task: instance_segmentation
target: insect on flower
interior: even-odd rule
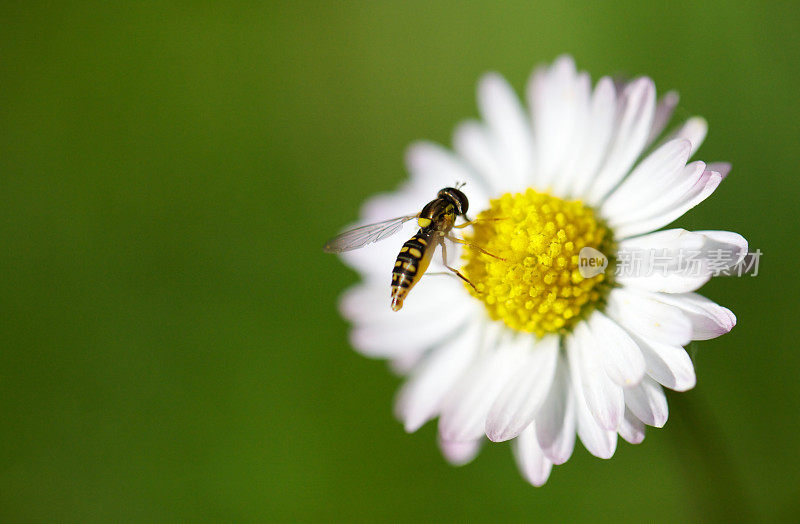
[[[469,205],[467,197],[460,189],[464,184],[457,187],[445,187],[438,192],[436,198],[425,205],[419,213],[412,215],[406,215],[348,230],[327,242],[324,248],[324,252],[339,253],[361,248],[367,245],[387,238],[398,232],[404,223],[416,218],[420,228],[418,232],[403,245],[397,257],[392,273],[391,298],[391,306],[394,311],[398,311],[402,308],[405,297],[424,274],[435,252],[437,246],[441,246],[443,265],[450,271],[475,289],[474,285],[461,272],[447,264],[447,250],[445,239],[457,243],[469,246],[495,258],[499,258],[477,246],[453,235],[452,230],[466,227],[473,224],[466,215]],[[466,222],[455,226],[456,217],[462,217]]]
[[[410,180],[393,192],[372,197],[361,210],[366,224],[413,208],[451,180],[468,182],[472,223],[466,218],[467,204],[459,188],[445,188],[419,213],[356,229],[332,240],[325,250],[343,253],[397,233],[404,222],[417,218],[420,230],[395,260],[392,295],[395,312],[429,263],[438,267],[434,252],[440,243],[452,254],[456,243],[467,243],[457,270],[440,270],[463,278],[427,282],[415,293],[418,298],[399,314],[375,306],[385,301],[380,266],[392,263],[394,253],[382,246],[342,254],[342,259],[364,277],[343,295],[338,306],[353,326],[349,337],[355,349],[372,358],[385,358],[408,379],[397,396],[396,413],[409,433],[438,417],[438,442],[448,462],[460,465],[471,461],[486,441],[512,441],[515,458],[525,479],[538,487],[547,481],[553,465],[566,463],[579,439],[590,453],[606,460],[614,455],[619,437],[633,444],[643,442],[646,426],[663,427],[669,415],[664,388],[685,392],[696,384],[695,370],[685,345],[725,334],[737,323],[734,313],[695,292],[714,276],[714,254],[723,251],[734,266],[748,253],[747,240],[732,231],[662,229],[711,195],[729,172],[730,164],[690,160],[705,138],[708,123],[696,116],[663,134],[679,98],[673,91],[658,100],[653,80],[642,76],[623,85],[603,76],[594,86],[588,73],[578,70],[571,56],[561,56],[551,65],[536,68],[527,87],[525,105],[502,76],[489,72],[478,84],[479,119],[462,122],[453,133],[453,150],[425,141],[412,144],[406,155]],[[642,267],[621,271],[627,253],[657,253],[670,261],[661,271]],[[589,275],[580,271],[585,247],[608,258],[604,271]],[[690,251],[699,265],[689,271],[681,254]],[[453,239],[453,229],[470,224],[460,239]],[[467,223],[454,225],[459,215]]]

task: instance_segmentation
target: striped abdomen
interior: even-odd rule
[[[405,243],[399,253],[393,268],[391,294],[392,299],[391,306],[395,312],[402,308],[403,302],[410,289],[415,285],[424,273],[428,266],[436,247],[434,239],[436,231],[431,229],[420,229],[417,234]]]

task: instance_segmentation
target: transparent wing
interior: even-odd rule
[[[345,232],[331,239],[323,248],[325,252],[334,253],[338,253],[358,249],[372,243],[382,240],[391,236],[399,231],[404,223],[420,216],[417,214],[403,216],[359,227]]]

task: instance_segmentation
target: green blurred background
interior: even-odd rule
[[[800,514],[798,298],[798,123],[800,119],[800,13],[796,3],[551,2],[505,4],[445,2],[337,3],[183,2],[55,3],[3,2],[0,8],[0,232],[4,248],[0,263],[0,520],[197,520],[471,519],[589,520],[754,518],[776,520]],[[336,312],[337,295],[358,277],[319,248],[326,238],[353,219],[366,196],[395,187],[405,176],[401,153],[417,137],[448,143],[455,123],[476,114],[473,88],[481,72],[497,69],[520,91],[532,67],[566,51],[590,74],[650,74],[661,92],[674,88],[683,96],[678,118],[702,113],[711,125],[700,159],[732,161],[735,170],[713,197],[677,223],[684,228],[737,230],[764,252],[758,277],[712,281],[703,292],[734,310],[740,323],[728,336],[692,346],[699,380],[696,390],[671,399],[671,420],[637,447],[621,443],[612,461],[596,460],[581,448],[538,490],[521,480],[506,444],[487,445],[474,463],[459,469],[446,465],[435,445],[435,424],[407,436],[390,411],[399,379],[381,362],[360,357],[347,346],[347,325]]]

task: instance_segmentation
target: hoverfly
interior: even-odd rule
[[[447,255],[445,239],[472,247],[493,256],[481,248],[454,236],[451,232],[453,228],[462,228],[472,224],[466,215],[469,205],[466,195],[457,187],[445,187],[438,192],[436,198],[425,205],[419,214],[402,216],[349,230],[331,239],[324,247],[324,252],[337,253],[358,249],[391,236],[401,230],[403,224],[416,218],[420,229],[414,236],[403,245],[398,255],[392,272],[391,295],[391,308],[396,312],[402,308],[404,300],[412,288],[420,279],[428,267],[437,246],[441,246],[444,266],[450,271],[475,289],[474,285],[460,272],[447,264]],[[460,215],[466,222],[456,226],[455,221]]]

